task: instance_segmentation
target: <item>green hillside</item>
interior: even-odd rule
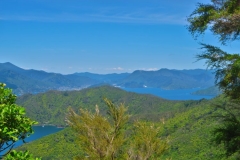
[[[214,108],[214,104],[221,103],[225,100],[221,97],[211,100],[197,101],[189,107],[185,109],[185,111],[177,113],[172,117],[168,119],[166,117],[164,126],[161,132],[161,137],[169,137],[170,145],[169,151],[165,154],[163,159],[170,158],[180,160],[193,159],[215,159],[213,160],[226,159],[221,155],[225,152],[222,147],[217,147],[212,144],[211,139],[212,138],[211,133],[213,129],[219,122],[212,116],[214,115],[221,112],[221,111]],[[74,134],[70,128],[67,128],[62,131],[45,137],[30,143],[24,145],[18,148],[20,150],[28,150],[36,156],[38,157],[41,156],[43,160],[52,159],[71,159],[76,155],[81,153],[81,151],[75,143],[75,138]],[[175,106],[181,106],[183,102],[170,102],[169,105],[176,103]],[[233,156],[227,159],[235,159],[237,158]],[[155,115],[153,112],[148,115],[150,116]],[[160,122],[155,122],[161,125],[163,124]],[[174,110],[174,107],[170,107],[170,108]]]
[[[220,95],[222,93],[217,86],[214,86],[204,89],[199,90],[192,93],[192,94],[197,95],[202,95],[215,96]]]
[[[170,136],[170,146],[169,152],[164,156],[173,158],[171,159],[184,160],[189,159],[193,160],[204,159],[212,160],[227,159],[223,155],[224,151],[225,150],[221,147],[213,145],[212,138],[212,134],[211,134],[213,130],[217,125],[219,123],[214,116],[215,115],[222,112],[222,111],[215,108],[214,105],[222,103],[222,97],[217,98],[206,102],[203,102],[195,107],[188,110],[188,111],[180,113],[176,115],[172,118],[167,121],[163,130],[162,134]],[[229,157],[228,159],[236,159],[233,157]]]
[[[71,158],[77,155],[82,152],[80,150],[79,152],[79,147],[74,143],[75,139],[74,132],[69,128],[67,128],[54,134],[49,135],[32,142],[25,144],[18,148],[18,150],[24,150],[22,151],[29,150],[31,154],[32,153],[37,157],[41,157],[46,160],[69,160],[74,158]]]
[[[59,126],[65,126],[65,117],[67,109],[70,106],[77,111],[79,107],[86,108],[92,110],[94,109],[96,104],[102,107],[103,113],[106,109],[105,103],[102,101],[105,96],[116,104],[123,103],[130,108],[128,108],[129,113],[133,115],[132,118],[137,118],[152,120],[158,120],[164,117],[172,117],[175,112],[184,111],[188,107],[199,102],[197,101],[172,101],[160,98],[155,96],[149,95],[138,94],[121,90],[121,89],[109,86],[102,86],[100,87],[91,88],[78,91],[51,91],[35,95],[25,95],[18,98],[17,103],[18,104],[26,108],[27,114],[30,118],[39,122],[39,124],[51,124]]]

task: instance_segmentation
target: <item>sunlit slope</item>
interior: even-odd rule
[[[211,140],[211,133],[214,127],[218,124],[217,120],[212,116],[220,112],[213,107],[215,103],[221,103],[222,97],[207,101],[199,101],[184,111],[176,114],[171,118],[165,120],[164,129],[160,132],[162,137],[168,136],[170,143],[170,148],[168,152],[164,155],[164,158],[170,158],[180,160],[193,159],[206,159],[213,160],[226,159],[220,156],[223,152],[223,148],[212,145]],[[68,127],[62,131],[45,137],[38,140],[25,145],[19,148],[19,149],[23,150],[27,149],[31,152],[36,156],[40,156],[44,159],[71,159],[77,154],[81,154],[81,151],[76,144],[74,135]],[[160,125],[163,123],[159,121],[158,124]],[[228,159],[236,159],[232,157]]]
[[[81,153],[81,151],[75,142],[76,137],[75,139],[74,132],[69,128],[67,128],[63,130],[58,132],[44,137],[32,142],[25,144],[17,149],[22,150],[28,150],[32,153],[34,153],[34,156],[38,157],[42,157],[43,160],[69,160],[74,158],[71,158]]]
[[[39,124],[51,124],[61,126],[65,126],[65,116],[69,105],[77,111],[79,107],[86,108],[92,110],[94,109],[96,104],[100,106],[101,110],[105,111],[106,107],[103,101],[104,96],[117,104],[121,103],[125,103],[128,108],[129,113],[133,115],[132,119],[139,117],[139,118],[151,120],[158,120],[162,117],[171,117],[175,112],[182,111],[198,102],[199,101],[173,101],[164,99],[151,95],[146,95],[123,91],[121,89],[109,86],[102,86],[100,87],[91,88],[78,91],[51,91],[35,95],[30,95],[30,94],[19,97],[17,101],[18,104],[26,108],[27,116],[39,122]]]
[[[223,103],[224,99],[223,97],[219,97],[212,100],[206,101],[197,106],[192,108],[187,111],[177,114],[166,122],[163,131],[163,135],[169,136],[170,142],[170,147],[169,152],[164,157],[172,157],[172,159],[183,160],[189,159],[194,160],[206,159],[210,160],[215,159],[213,160],[225,159],[237,159],[233,156],[228,158],[223,157],[224,150],[223,147],[214,145],[212,140],[213,136],[213,130],[219,123],[216,117],[216,115],[222,114],[222,110],[215,108],[215,105]]]

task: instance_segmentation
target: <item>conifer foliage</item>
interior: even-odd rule
[[[107,117],[102,116],[99,112],[98,106],[96,106],[95,113],[92,113],[86,110],[80,109],[80,116],[70,108],[69,113],[67,117],[67,121],[70,126],[75,130],[78,137],[78,143],[80,144],[80,148],[85,153],[75,158],[78,159],[101,159],[106,160],[113,159],[119,159],[146,160],[150,158],[157,157],[159,158],[167,148],[167,141],[160,139],[158,133],[160,129],[152,124],[148,124],[144,122],[136,122],[134,127],[128,122],[130,115],[126,114],[127,109],[122,103],[118,106],[114,105],[110,100],[104,98],[104,100],[108,107]]]
[[[168,141],[166,140],[162,140],[159,136],[160,127],[157,127],[156,124],[152,123],[143,122],[137,121],[134,125],[134,129],[133,136],[130,149],[128,152],[130,159],[142,160],[155,159],[156,159],[162,155],[168,148]]]
[[[215,35],[219,36],[219,40],[224,44],[225,44],[225,42],[239,39],[240,33],[240,0],[211,0],[212,4],[206,4],[198,3],[197,7],[188,18],[188,20],[190,24],[188,28],[189,32],[196,36],[202,34],[209,28]]]
[[[240,106],[239,108],[240,100],[240,54],[230,54],[221,50],[219,47],[215,47],[211,45],[202,44],[203,53],[198,55],[197,57],[200,61],[202,59],[206,60],[207,65],[216,71],[216,83],[230,101],[227,104],[215,105],[217,108],[221,108],[225,113],[217,116],[221,122],[219,126],[213,132],[214,136],[214,142],[217,144],[222,144],[225,149],[225,155],[229,156],[235,153],[240,154],[240,133],[239,129],[240,125]],[[191,33],[196,36],[203,34],[209,27],[213,34],[218,36],[221,43],[225,45],[227,41],[232,41],[240,39],[240,0],[211,0],[212,4],[205,4],[199,3],[197,7],[193,12],[188,18],[190,24],[188,28]]]
[[[224,94],[232,100],[236,101],[240,101],[240,55],[238,54],[230,54],[221,50],[219,47],[215,47],[211,45],[203,44],[202,45],[203,53],[197,56],[198,60],[206,60],[206,62],[207,66],[214,70],[215,70],[216,83],[220,89],[224,92]]]

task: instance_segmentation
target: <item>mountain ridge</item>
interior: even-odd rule
[[[45,92],[49,90],[78,90],[92,86],[104,84],[108,84],[114,86],[119,86],[127,88],[141,88],[148,87],[165,89],[170,90],[178,89],[201,88],[206,88],[214,85],[214,77],[211,71],[199,69],[183,70],[171,70],[166,68],[155,71],[149,71],[137,70],[131,73],[123,73],[119,74],[115,73],[107,74],[98,74],[86,72],[80,73],[76,73],[64,75],[59,73],[51,73],[40,70],[29,69],[27,70],[19,67],[9,62],[4,63],[0,63],[0,82],[6,83],[8,87],[12,88],[15,94],[20,95],[28,93],[36,93]]]
[[[205,70],[204,72],[198,73],[194,75],[192,74],[187,74],[187,72],[193,72],[193,70],[188,70],[190,71],[184,70],[185,71],[177,70],[161,69],[157,71],[143,71],[139,70],[135,71],[120,82],[120,83],[117,84],[124,87],[135,88],[140,88],[145,86],[154,88],[169,89],[177,89],[198,88],[202,88],[209,87],[214,84],[214,77],[210,72]],[[195,70],[199,72],[199,69]]]

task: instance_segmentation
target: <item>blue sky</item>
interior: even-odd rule
[[[195,55],[200,52],[199,42],[207,43],[219,46],[217,39],[208,32],[196,41],[188,32],[186,28],[187,23],[186,18],[196,7],[197,2],[207,3],[211,0],[173,0],[169,1],[165,0],[50,0],[0,0],[0,63],[9,62],[26,69],[34,69],[67,74],[76,72],[111,73],[133,72],[135,70],[157,70],[162,68],[177,69],[185,69],[206,68],[203,61],[195,62]],[[222,48],[227,51],[236,53],[238,49],[238,42],[233,42]]]

